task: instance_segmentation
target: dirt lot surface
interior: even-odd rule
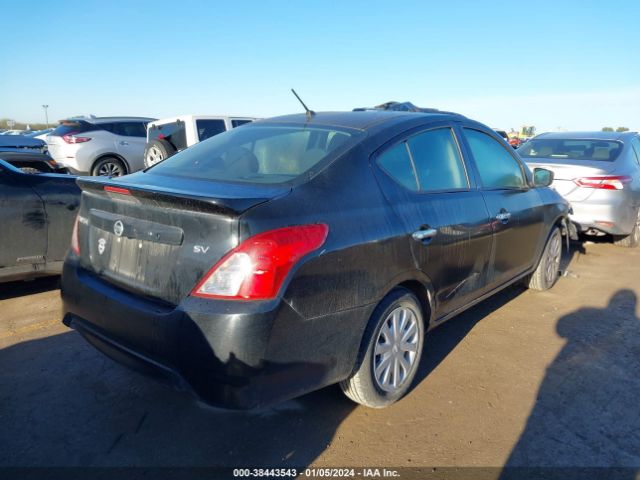
[[[199,405],[186,394],[175,392],[122,367],[91,348],[81,337],[61,324],[59,293],[55,280],[0,285],[0,466],[323,466],[625,466],[640,472],[640,311],[637,300],[640,290],[640,249],[625,249],[603,243],[574,245],[565,262],[567,273],[551,291],[540,293],[512,287],[430,333],[417,385],[407,398],[387,409],[373,410],[351,404],[336,388],[328,388],[270,409],[250,412],[228,412]]]

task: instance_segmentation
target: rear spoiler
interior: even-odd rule
[[[267,202],[274,197],[256,198],[222,198],[210,196],[198,195],[177,189],[169,189],[117,182],[110,179],[96,179],[85,177],[79,177],[76,182],[83,191],[124,199],[128,197],[134,200],[152,202],[167,208],[182,208],[193,211],[225,215],[237,215],[256,205]]]

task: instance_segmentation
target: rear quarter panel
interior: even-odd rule
[[[290,277],[283,297],[303,318],[311,318],[360,307],[378,302],[394,279],[415,268],[407,236],[404,228],[383,197],[368,164],[368,152],[361,146],[356,146],[346,155],[340,158],[309,182],[293,189],[289,195],[252,209],[241,218],[240,235],[242,239],[259,232],[283,226],[322,223],[329,225],[329,234],[324,245],[300,263]]]
[[[47,256],[47,261],[62,261],[68,249],[75,218],[80,202],[80,190],[75,182],[76,178],[68,175],[47,174],[29,176],[30,184],[42,199],[44,203],[47,220],[48,237]]]

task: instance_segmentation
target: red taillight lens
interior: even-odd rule
[[[104,190],[105,192],[116,193],[124,195],[131,195],[131,191],[125,188],[110,186],[104,186]]]
[[[66,143],[70,144],[74,144],[87,142],[91,140],[91,138],[87,137],[79,137],[77,136],[73,133],[69,133],[67,134],[62,136],[62,138]]]
[[[631,177],[627,176],[600,176],[598,177],[587,177],[577,178],[573,180],[578,187],[589,188],[611,190],[621,190],[624,188],[624,184],[631,182]]]
[[[80,251],[78,235],[79,215],[77,215],[75,220],[73,229],[72,233],[70,249],[77,255],[80,255]]]
[[[328,234],[328,226],[324,224],[315,224],[277,229],[258,234],[246,240],[220,260],[193,289],[191,295],[206,298],[258,300],[275,298],[292,267],[304,256],[322,246]]]

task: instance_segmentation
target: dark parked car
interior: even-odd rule
[[[67,173],[67,169],[60,165],[46,153],[47,151],[46,144],[41,140],[18,135],[13,135],[9,136],[0,136],[0,158],[27,173]]]
[[[548,187],[553,174],[541,168],[532,174],[514,151],[488,127],[456,114],[360,110],[352,112],[293,115],[252,123],[206,140],[145,171],[115,180],[79,178],[83,199],[62,280],[64,321],[110,357],[191,391],[211,404],[234,408],[248,408],[272,404],[340,381],[343,391],[354,401],[373,407],[387,406],[406,394],[415,375],[423,348],[425,332],[514,282],[522,281],[536,289],[549,289],[558,278],[562,231],[569,204]]]
[[[0,282],[31,278],[61,273],[62,262],[68,248],[74,221],[80,201],[80,190],[75,183],[75,176],[50,174],[29,175],[0,159],[0,244]]]

